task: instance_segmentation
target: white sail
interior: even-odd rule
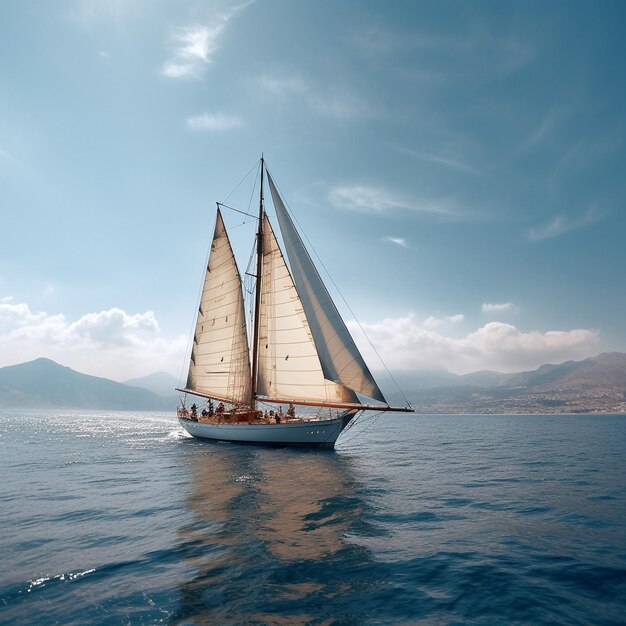
[[[273,201],[297,290],[305,311],[308,324],[311,329],[325,378],[336,382],[354,391],[383,402],[387,402],[372,376],[320,277],[286,209],[271,177],[268,172],[268,178]]]
[[[249,353],[241,280],[228,236],[225,229],[221,214],[218,208],[214,237],[211,248],[195,330],[188,377],[186,386],[188,390],[237,404],[251,402],[251,379]]]
[[[299,297],[269,221],[265,215],[263,223],[263,249],[259,339],[257,394],[277,399],[327,402],[358,402],[356,396],[341,385],[325,379],[312,334]]]

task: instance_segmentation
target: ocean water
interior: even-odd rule
[[[0,413],[0,622],[4,624],[516,624],[626,624],[626,416],[388,416],[344,433],[334,452],[261,448],[203,442],[187,437],[170,414],[157,413],[42,411]]]

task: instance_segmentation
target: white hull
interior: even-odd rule
[[[333,448],[339,435],[356,414],[355,410],[333,419],[304,421],[275,424],[237,424],[197,422],[183,418],[179,418],[180,424],[187,432],[195,437],[212,440],[240,443],[265,445]]]

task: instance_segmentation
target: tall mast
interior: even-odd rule
[[[259,213],[257,240],[257,262],[256,279],[255,302],[252,366],[252,407],[256,409],[257,385],[258,357],[260,318],[260,305],[262,281],[263,236],[264,200],[263,194],[264,174],[264,159],[262,154],[260,162],[261,171],[260,182]]]

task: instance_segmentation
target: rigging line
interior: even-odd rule
[[[259,158],[237,185],[224,199],[224,201],[227,201],[230,196],[235,192],[248,177],[251,173],[254,170],[258,167],[260,160]]]
[[[225,204],[221,202],[216,202],[216,204],[220,207],[222,207],[236,212],[255,219],[258,220],[258,217],[246,212],[241,210]],[[244,224],[246,223],[244,220]]]
[[[379,360],[406,404],[410,408],[410,404],[406,396],[400,387],[362,326],[360,322],[335,282],[304,230],[295,216],[279,186],[276,182],[267,165],[266,168],[272,177],[275,185],[279,191],[287,209],[295,222],[304,236],[311,249],[344,303]]]
[[[250,209],[255,192],[258,179],[259,179],[260,172],[260,168],[259,167],[256,171],[255,179],[249,200],[247,211],[250,211]],[[258,218],[255,214],[253,219],[258,220]]]
[[[373,420],[367,427],[356,433],[346,441],[342,441],[342,444],[351,442],[352,441],[366,432],[382,417],[383,413],[381,411],[379,414],[375,414],[374,417],[377,418]]]

